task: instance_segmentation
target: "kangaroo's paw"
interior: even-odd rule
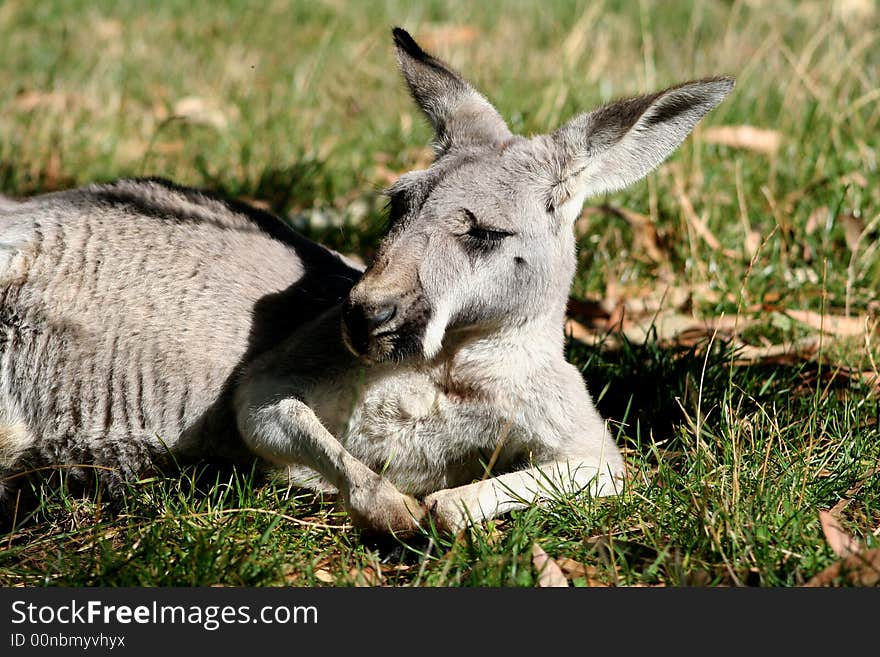
[[[425,517],[425,510],[422,504],[412,497],[402,493],[389,481],[377,475],[352,487],[345,496],[345,503],[354,524],[368,533],[385,534],[389,533],[402,537],[408,536],[417,532]]]
[[[482,514],[474,515],[468,511],[466,504],[460,493],[453,489],[444,489],[428,495],[423,501],[424,507],[434,526],[441,532],[455,533],[482,519]]]

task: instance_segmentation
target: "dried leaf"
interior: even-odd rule
[[[62,179],[62,172],[63,168],[62,164],[60,148],[56,146],[49,154],[45,170],[45,177],[43,183],[49,188],[60,187],[59,183]]]
[[[16,97],[12,104],[15,109],[25,112],[29,112],[39,108],[48,108],[55,111],[62,111],[73,105],[78,99],[72,95],[62,92],[45,92],[34,90],[27,90],[19,93]]]
[[[681,344],[693,344],[713,335],[727,335],[735,329],[741,330],[749,324],[748,320],[733,315],[702,319],[695,318],[691,315],[673,311],[657,313],[652,319],[637,326],[628,327],[625,332],[627,336],[632,342],[641,343],[647,339],[651,330],[656,331],[657,340],[661,342]]]
[[[262,199],[251,197],[245,196],[241,196],[241,200],[257,208],[268,211],[272,211],[272,205],[269,201]]]
[[[412,564],[404,564],[384,563],[380,565],[380,572],[383,577],[388,573],[405,573],[416,569]]]
[[[867,470],[859,480],[851,488],[846,491],[845,496],[832,507],[831,512],[834,516],[842,513],[866,483],[872,479],[875,475],[880,474],[880,464]]]
[[[570,335],[573,339],[589,344],[593,344],[598,338],[598,334],[596,332],[592,331],[582,324],[574,319],[568,318],[565,323],[564,331],[566,335]]]
[[[713,249],[717,251],[721,251],[722,247],[720,242],[709,229],[707,225],[703,219],[697,215],[689,199],[683,193],[679,195],[679,200],[686,217],[696,233]]]
[[[863,336],[867,331],[867,317],[863,316],[849,317],[823,314],[807,310],[785,310],[786,315],[810,327],[828,334],[839,336]]]
[[[301,576],[296,567],[291,564],[284,564],[282,567],[282,574],[285,581],[288,585],[295,585],[301,580]]]
[[[660,243],[659,236],[654,226],[650,223],[650,218],[640,215],[638,216],[643,217],[648,221],[637,223],[631,222],[630,224],[633,230],[634,240],[634,244],[633,248],[636,253],[643,253],[651,260],[657,263],[663,263],[669,260],[668,254],[661,248]]]
[[[861,545],[849,534],[844,530],[837,518],[828,511],[824,510],[819,510],[819,517],[822,529],[829,546],[836,555],[842,558],[846,558],[861,551]]]
[[[782,141],[782,135],[778,131],[759,128],[748,125],[740,125],[738,126],[718,126],[706,128],[702,133],[702,140],[707,143],[717,144],[754,151],[773,156],[778,151]]]
[[[675,192],[686,219],[698,236],[702,238],[704,242],[714,250],[721,252],[728,257],[734,258],[738,255],[731,250],[723,248],[720,242],[709,229],[704,219],[697,214],[690,200],[685,192],[682,178],[680,174],[674,175],[675,188]]]
[[[832,5],[833,11],[843,22],[853,24],[864,24],[872,19],[877,10],[876,4],[875,0],[839,0]]]
[[[852,171],[840,177],[838,184],[843,187],[850,185],[854,185],[865,189],[868,185],[868,181],[862,173],[858,171]]]
[[[587,223],[583,220],[592,215],[601,214],[618,217],[627,221],[633,234],[634,242],[633,248],[634,252],[643,254],[656,263],[668,263],[669,257],[666,251],[661,245],[659,236],[650,217],[626,208],[604,204],[600,206],[587,206],[575,226],[576,231],[582,234],[587,233]]]
[[[880,548],[874,548],[850,556],[833,564],[810,579],[805,585],[810,587],[833,586],[846,583],[857,586],[877,586],[880,582]]]
[[[538,587],[568,587],[568,581],[559,566],[537,543],[533,543],[532,552],[532,559],[534,567],[538,575]]]
[[[182,140],[174,140],[174,141],[154,143],[151,148],[152,152],[165,155],[173,155],[182,152],[186,146]]]
[[[764,346],[742,345],[737,347],[735,364],[740,365],[754,363],[788,365],[805,360],[813,356],[817,350],[819,345],[818,339],[814,337],[808,337],[789,343]]]
[[[504,536],[502,528],[506,522],[502,519],[495,518],[486,522],[485,531],[485,541],[487,545],[495,547],[499,546]],[[499,446],[503,446],[503,442],[499,441]]]
[[[360,569],[353,567],[349,570],[349,576],[356,586],[361,587],[381,586],[382,582],[382,575],[369,565],[364,568]]]
[[[418,41],[422,47],[430,51],[442,49],[447,46],[469,43],[473,41],[479,36],[479,32],[476,27],[469,25],[437,24],[430,28],[419,33]]]
[[[570,580],[579,579],[584,579],[588,587],[606,587],[609,585],[600,579],[598,569],[593,566],[588,566],[578,561],[564,557],[555,560],[566,578]]]
[[[92,18],[90,27],[92,32],[98,37],[104,40],[108,40],[118,38],[122,35],[124,26],[121,20],[99,16]]]
[[[809,236],[813,235],[817,230],[825,225],[828,219],[829,209],[827,206],[821,206],[814,209],[809,216],[805,225],[805,233]]]
[[[426,147],[408,149],[401,158],[405,168],[398,170],[392,169],[387,166],[391,160],[391,156],[386,153],[377,153],[372,157],[376,163],[373,174],[377,182],[386,187],[391,185],[399,179],[402,174],[412,170],[419,170],[428,168],[434,160],[433,149]]]
[[[619,300],[615,305],[611,311],[606,326],[606,330],[613,331],[619,331],[623,330],[626,317],[626,304],[622,301]]]
[[[735,330],[741,330],[749,326],[753,321],[741,317],[737,319],[734,315],[715,318],[699,319],[690,314],[679,312],[673,309],[653,312],[642,316],[638,321],[633,321],[624,303],[623,321],[622,328],[613,323],[621,318],[612,314],[603,330],[593,330],[570,318],[566,320],[565,329],[566,334],[586,344],[594,345],[607,338],[605,332],[610,329],[619,330],[632,343],[641,344],[654,334],[658,342],[666,344],[692,345],[714,335],[729,337]]]
[[[661,284],[653,288],[635,289],[628,289],[622,294],[623,298],[618,298],[615,305],[623,304],[626,317],[632,320],[641,319],[651,319],[660,312],[673,313],[686,311],[692,306],[692,291],[686,287],[672,286],[665,286]]]
[[[865,222],[850,213],[843,213],[839,216],[839,220],[844,230],[845,240],[850,251],[856,251],[862,234],[865,229]]]
[[[748,230],[744,237],[744,243],[745,253],[750,257],[758,251],[762,243],[762,236],[758,231],[752,230]]]
[[[570,558],[564,557],[556,559],[556,562],[565,576],[569,579],[573,579],[581,577],[586,577],[587,573],[587,566],[580,562]]]
[[[314,575],[316,579],[322,582],[327,583],[333,583],[335,580],[331,573],[325,569],[319,568],[314,571]]]
[[[200,97],[193,96],[189,96],[181,99],[174,105],[173,114],[192,123],[209,125],[220,130],[225,129],[228,123],[226,113],[215,104],[208,100]]]

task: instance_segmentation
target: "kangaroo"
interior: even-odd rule
[[[128,481],[175,463],[211,459],[260,463],[301,486],[339,494],[356,526],[376,532],[412,532],[429,522],[449,531],[564,493],[617,494],[624,483],[624,461],[578,370],[564,359],[564,313],[576,265],[573,225],[587,197],[620,189],[648,174],[681,144],[699,120],[732,90],[733,78],[706,79],[610,104],[575,117],[549,135],[514,136],[495,108],[453,69],[422,50],[406,31],[392,30],[400,69],[413,97],[435,130],[435,162],[427,169],[406,173],[388,189],[391,224],[367,270],[296,233],[274,216],[240,202],[155,179],[122,180],[0,204],[0,496],[10,514],[26,474],[56,468],[69,485],[96,481],[113,495]]]

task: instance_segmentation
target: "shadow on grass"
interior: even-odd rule
[[[215,192],[231,198],[246,198],[257,202],[266,209],[284,217],[292,211],[313,207],[336,196],[333,174],[322,161],[306,158],[275,167],[265,167],[256,179],[232,179],[212,171],[204,157],[197,156],[195,164],[198,171],[203,178],[205,187]]]
[[[647,457],[646,443],[663,441],[673,449],[682,433],[679,429],[710,409],[726,403],[745,415],[765,403],[783,404],[791,412],[806,411],[814,405],[817,389],[824,395],[836,391],[846,394],[867,394],[864,383],[842,371],[814,360],[795,357],[745,363],[738,360],[735,346],[727,341],[706,339],[690,346],[664,346],[651,339],[642,344],[634,344],[620,334],[620,348],[591,347],[572,340],[568,348],[568,359],[579,367],[601,414],[621,429],[618,438],[620,445],[638,449]]]
[[[0,584],[99,586],[212,585],[219,583],[258,586],[283,582],[290,533],[274,531],[283,520],[295,516],[327,515],[319,495],[270,486],[256,469],[216,468],[202,464],[183,467],[176,475],[127,484],[127,491],[112,507],[97,494],[87,498],[73,496],[68,490],[41,486],[41,510],[13,534],[0,535]],[[304,544],[312,540],[309,532],[301,532],[292,542]]]

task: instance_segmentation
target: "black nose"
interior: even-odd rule
[[[396,315],[397,309],[395,304],[387,304],[374,306],[370,305],[366,306],[349,301],[343,308],[343,319],[351,346],[359,353],[366,353],[369,343],[370,335],[377,329],[389,321]]]

